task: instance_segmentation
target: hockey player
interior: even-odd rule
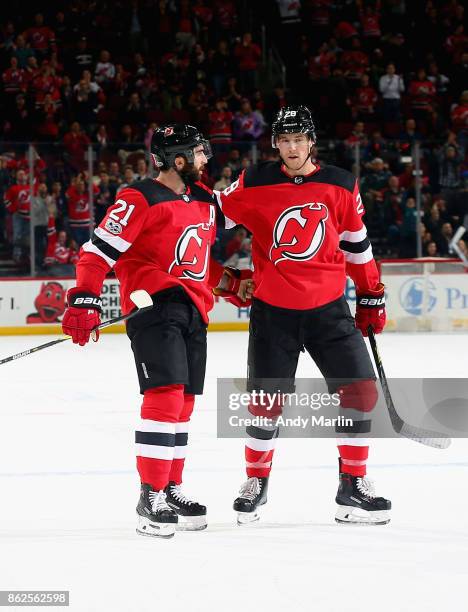
[[[207,314],[213,304],[209,275],[210,248],[216,237],[215,210],[211,191],[200,182],[201,172],[211,154],[210,146],[197,129],[187,125],[171,125],[155,130],[151,143],[151,158],[160,172],[156,180],[148,178],[134,183],[122,190],[89,241],[84,243],[76,269],[76,287],[68,291],[68,307],[63,318],[63,332],[72,336],[73,342],[83,345],[88,342],[93,328],[100,323],[101,304],[100,293],[106,275],[112,268],[120,282],[122,312],[129,313],[133,306],[128,296],[136,289],[145,289],[153,298],[154,308],[128,321],[127,330],[133,351],[142,395],[141,418],[136,434],[137,466],[141,482],[141,493],[137,508],[137,532],[144,535],[172,537],[176,529],[198,530],[206,527],[206,507],[185,497],[181,488],[190,417],[193,411],[195,395],[202,394],[205,374]],[[93,306],[83,305],[83,298],[91,298]]]
[[[269,384],[281,382],[281,392],[292,392],[299,354],[306,349],[328,382],[331,393],[339,390],[342,409],[350,408],[364,413],[373,409],[377,399],[374,371],[363,338],[370,324],[376,334],[382,331],[385,321],[384,292],[362,218],[364,211],[356,179],[351,173],[334,166],[321,167],[312,160],[311,152],[316,140],[315,127],[309,110],[303,106],[290,106],[280,110],[272,127],[272,146],[278,149],[282,161],[261,163],[244,171],[235,183],[217,196],[225,217],[244,225],[253,235],[252,250],[255,288],[251,311],[248,358],[249,374],[249,390],[277,391],[279,387],[268,389]],[[339,440],[339,476],[336,521],[381,524],[389,522],[390,501],[374,495],[370,480],[366,479],[367,441],[351,437],[351,433],[365,432],[371,422],[363,418],[355,430]],[[240,524],[258,519],[258,507],[266,502],[268,483],[278,429],[248,427],[245,453],[248,478],[234,503]],[[355,283],[357,312],[354,322],[343,294],[347,273]],[[252,406],[248,409],[255,414],[258,409]],[[339,380],[353,382],[339,385]]]

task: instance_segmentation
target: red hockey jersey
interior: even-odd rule
[[[123,314],[129,312],[135,307],[129,298],[132,291],[142,288],[152,294],[171,287],[182,286],[200,312],[206,324],[208,320],[207,312],[213,307],[213,299],[209,277],[210,249],[216,238],[216,208],[211,191],[201,183],[194,184],[181,196],[156,180],[144,178],[119,192],[115,203],[108,210],[101,224],[95,229],[93,239],[83,245],[77,267],[77,285],[96,294],[100,293],[106,273],[113,267],[120,284],[121,302]]]
[[[319,307],[343,296],[347,274],[352,278],[359,290],[374,289],[380,279],[362,217],[364,210],[355,177],[349,172],[334,166],[318,167],[308,176],[289,177],[278,162],[265,162],[247,169],[236,182],[217,196],[224,215],[236,223],[243,224],[253,234],[252,253],[254,267],[255,297],[274,306],[301,310]]]

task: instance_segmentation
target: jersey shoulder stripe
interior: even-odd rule
[[[293,177],[288,176],[281,170],[281,162],[275,162],[267,161],[252,166],[247,169],[244,176],[244,188],[268,186],[283,184],[298,184]],[[355,186],[356,179],[352,173],[339,167],[330,165],[322,167],[316,172],[308,176],[304,176],[300,184],[315,183],[327,184],[343,188],[353,194]]]

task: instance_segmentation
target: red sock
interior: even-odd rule
[[[366,465],[368,457],[369,446],[356,446],[347,444],[345,445],[338,445],[341,462],[341,470],[343,473],[347,473],[357,477],[362,477],[366,475]]]
[[[137,467],[142,483],[149,484],[156,490],[162,490],[167,486],[173,458],[176,438],[176,424],[182,409],[184,400],[183,393],[184,385],[171,385],[152,389],[145,392],[141,411],[141,419],[135,435],[137,462]]]
[[[184,404],[179,418],[179,422],[175,424],[175,443],[174,456],[171,467],[169,477],[169,481],[181,485],[188,441],[189,422],[194,406],[195,396],[186,394],[184,396]]]

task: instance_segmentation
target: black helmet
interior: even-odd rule
[[[308,134],[312,141],[316,143],[316,136],[315,127],[310,110],[306,106],[301,105],[297,106],[289,106],[281,108],[276,117],[272,125],[272,147],[277,149],[276,139],[280,134],[295,133],[303,133]]]
[[[156,167],[162,170],[167,170],[174,166],[174,161],[177,156],[184,156],[189,164],[194,162],[194,148],[199,145],[203,145],[206,158],[208,159],[212,157],[211,147],[209,142],[205,139],[199,130],[193,126],[182,124],[169,124],[156,129],[152,136],[150,150]]]

